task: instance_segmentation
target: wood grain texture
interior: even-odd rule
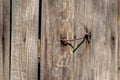
[[[92,4],[92,0],[75,0],[75,10],[74,14],[75,12],[74,25],[74,36],[76,36],[76,38],[79,38],[83,36],[80,36],[86,33],[90,33],[92,28],[93,14]],[[89,77],[90,65],[91,65],[90,62],[90,55],[91,55],[90,51],[90,47],[91,43],[89,43],[86,41],[84,41],[76,51],[74,54],[74,66],[73,64],[74,68],[74,80],[94,80],[89,78],[90,76]],[[80,40],[75,42],[75,46],[79,45],[82,40],[82,39]]]
[[[93,0],[94,4],[93,5],[94,15],[93,19],[92,36],[91,44],[90,61],[90,79],[93,80],[120,80],[118,79],[117,78],[117,74],[118,58],[118,26],[117,22],[118,16],[118,9],[117,0],[97,0]]]
[[[118,25],[117,20],[118,16],[118,9],[117,0],[65,0],[43,0],[42,5],[42,29],[41,35],[42,33],[41,40],[41,80],[119,80],[117,79],[118,61]],[[69,46],[64,46],[60,44],[60,38],[62,38],[73,39],[74,37],[78,38],[82,35],[86,33],[90,33],[91,31],[92,36],[90,44],[86,42],[88,41],[84,41],[81,45],[73,54],[72,50],[74,50]],[[77,46],[82,40],[71,43],[75,45],[73,46]]]
[[[81,45],[81,49],[80,47],[75,54],[74,59],[74,71],[75,73],[74,80],[117,80],[117,62],[118,44],[117,19],[117,0],[95,0],[76,0],[75,5],[76,3],[75,10],[75,16],[76,16],[74,20],[75,20],[75,35],[79,37],[81,33],[82,34],[83,34],[87,32],[89,33],[90,31],[92,34],[91,42],[92,43],[88,44],[86,42]],[[77,42],[76,44],[78,44]]]
[[[12,34],[11,51],[11,80],[37,80],[38,66],[37,52],[38,52],[37,48],[38,32],[38,20],[39,0],[12,0]]]
[[[3,80],[9,80],[9,57],[10,57],[9,55],[10,51],[9,53],[10,47],[10,1],[8,0],[2,0],[4,1],[0,0],[0,79]]]
[[[9,75],[10,71],[9,73],[10,65],[9,67],[10,61],[10,0],[3,0],[3,52],[4,50],[3,57],[3,67],[4,73],[3,77],[4,75],[4,80],[9,80]]]
[[[40,75],[41,74],[40,80],[73,80],[73,59],[72,48],[69,46],[65,46],[61,45],[60,40],[60,39],[64,38],[68,39],[72,39],[73,37],[74,24],[73,20],[74,16],[74,0],[42,0],[42,20],[41,37],[41,71]]]
[[[0,0],[0,79],[3,80],[3,52],[4,54],[3,49],[3,0]]]
[[[120,0],[118,0],[118,79],[120,79]]]

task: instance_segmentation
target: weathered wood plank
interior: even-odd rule
[[[119,38],[118,42],[119,40],[118,45],[118,79],[120,79],[120,0],[118,0],[118,40]]]
[[[90,80],[118,80],[117,77],[117,72],[118,60],[117,62],[118,56],[118,26],[117,22],[118,16],[118,6],[117,4],[118,0],[91,0],[93,1],[93,5],[92,7],[94,11],[93,16],[92,35],[90,55]]]
[[[117,72],[117,41],[118,37],[117,32],[117,0],[116,1],[106,0],[107,1],[102,0],[98,1],[100,0],[75,0],[75,21],[75,34],[74,34],[77,38],[82,36],[81,35],[81,34],[90,33],[91,31],[92,35],[92,39],[90,44],[86,43],[86,41],[80,46],[74,55],[74,80],[107,80],[111,79],[112,80],[113,78],[116,80]],[[115,41],[113,42],[112,43],[111,36],[113,37],[113,36],[115,37]],[[75,44],[77,45],[81,42],[77,42]],[[113,48],[113,43],[115,43],[114,47],[116,48]],[[106,67],[109,67],[107,71]],[[113,76],[108,76],[110,75],[115,75]],[[111,70],[113,71],[115,72],[111,72]],[[103,47],[106,46],[108,47]],[[111,31],[108,31],[109,30]]]
[[[9,80],[9,55],[10,51],[9,53],[10,48],[10,44],[9,46],[10,40],[10,1],[8,0],[3,0],[5,1],[0,0],[0,79],[3,80]]]
[[[74,15],[75,13],[74,23],[75,21],[74,25],[75,23],[74,30],[74,36],[76,36],[76,38],[80,38],[85,37],[83,36],[87,33],[90,33],[91,31],[92,24],[93,18],[92,2],[92,0],[75,0],[75,10]],[[73,64],[74,68],[74,80],[93,80],[89,78],[90,62],[90,47],[91,43],[89,43],[85,40],[75,52],[74,55],[74,66]],[[80,40],[75,42],[75,46],[79,45],[81,43],[83,39]]]
[[[0,79],[3,80],[3,0],[0,0]]]
[[[61,45],[60,39],[64,38],[68,39],[72,39],[73,38],[74,26],[73,22],[74,14],[74,0],[42,0],[42,22],[41,35],[42,33],[41,40],[41,74],[40,80],[73,80],[73,59],[72,48],[69,46],[65,46]]]
[[[63,79],[70,80],[117,80],[117,72],[118,46],[118,34],[117,29],[118,31],[117,24],[117,0],[73,0],[69,1],[65,0],[59,2],[59,0],[43,0],[42,5],[42,26],[41,47],[41,80],[65,80]],[[74,56],[74,60],[72,55],[71,62],[67,62],[67,58],[65,57],[69,54],[67,53],[72,54],[72,49],[68,46],[61,46],[60,41],[61,36],[66,38],[68,39],[72,39],[74,35],[74,37],[78,38],[82,35],[86,33],[90,33],[91,32],[92,34],[91,43],[87,43],[87,41],[84,41],[79,48],[75,51]],[[80,41],[76,42],[75,43],[75,47],[76,46],[81,42]],[[63,65],[68,64],[73,67],[65,66]],[[63,59],[63,63],[62,61],[60,62],[61,59]],[[56,64],[57,62],[57,65],[53,65]],[[67,69],[65,68],[70,67]]]
[[[92,36],[90,44],[87,43],[87,41],[83,42],[82,44],[74,54],[74,80],[117,80],[117,68],[118,50],[118,41],[117,16],[117,0],[83,0],[75,0],[75,21],[74,25],[75,23],[75,34],[74,34],[77,38],[82,36],[81,35],[81,34],[90,33],[90,31]],[[81,42],[76,42],[75,45],[77,45]]]
[[[4,76],[3,74],[4,80],[9,80],[9,71],[10,65],[9,67],[10,61],[10,0],[3,0],[3,47],[4,45],[3,52],[4,50],[3,57],[3,64]]]
[[[37,48],[38,32],[38,19],[39,17],[38,12],[39,4],[39,0],[12,0],[12,35],[11,52],[11,80],[37,80],[38,65],[37,52],[38,52]]]

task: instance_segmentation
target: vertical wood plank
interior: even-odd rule
[[[10,51],[9,53],[10,45],[9,46],[10,38],[10,1],[8,0],[1,1],[3,0],[1,0],[0,3],[0,60],[1,58],[0,63],[0,79],[3,80],[9,80],[9,55]]]
[[[0,0],[0,79],[3,80],[3,0]]]
[[[74,16],[74,0],[42,0],[42,18],[41,39],[41,73],[40,73],[41,75],[40,80],[73,80],[73,58],[72,49],[71,47],[67,45],[68,46],[61,45],[60,39],[64,38],[68,39],[72,39],[73,37],[74,26],[73,22]]]
[[[86,43],[86,41],[82,44],[74,54],[74,80],[117,80],[117,68],[118,50],[118,40],[117,15],[117,8],[118,10],[117,4],[117,0],[79,0],[75,0],[75,22],[74,31],[75,29],[75,34],[73,34],[77,37],[80,37],[81,34],[87,33],[91,32],[92,38],[90,44]],[[76,42],[75,44],[76,46],[81,42]]]
[[[118,5],[117,0],[91,0],[93,1],[94,17],[92,31],[92,37],[90,59],[90,80],[118,80],[117,77],[117,72],[118,60],[117,62],[118,56],[118,26],[117,22],[118,16]]]
[[[12,0],[12,35],[11,52],[11,80],[37,80],[38,65],[37,54],[37,48],[38,32],[38,19],[39,17],[38,12],[39,4],[39,0]]]
[[[75,21],[74,26],[75,24],[74,29],[74,35],[77,37],[75,38],[80,38],[84,37],[86,33],[90,33],[91,31],[92,24],[93,18],[92,0],[75,0],[75,11],[74,15],[75,13],[74,23]],[[90,62],[90,55],[91,55],[90,51],[90,47],[91,43],[89,43],[85,40],[78,48],[75,52],[74,55],[74,80],[91,80],[93,79],[89,79]],[[75,42],[75,46],[77,46],[84,40],[82,39],[80,40]]]
[[[42,23],[41,50],[41,80],[93,80],[117,80],[117,76],[118,56],[118,29],[117,18],[118,13],[117,8],[118,10],[117,0],[72,0],[67,3],[73,5],[69,6],[66,10],[67,4],[65,4],[68,0],[64,0],[59,2],[59,0],[43,0],[42,5]],[[90,33],[91,32],[92,37],[90,43],[87,43],[87,41],[84,41],[78,49],[73,54],[72,49],[68,46],[64,46],[60,44],[60,40],[61,36],[68,39],[73,39],[73,37],[79,38],[84,36],[80,36],[86,33]],[[66,62],[70,60],[68,60],[68,54],[72,54],[71,61],[73,62]],[[82,40],[75,42],[75,46],[77,46]],[[68,22],[66,16],[68,16],[71,9],[73,10],[71,11],[70,12],[70,18],[68,18]],[[70,26],[67,24],[71,22]],[[65,9],[61,12],[62,8]],[[65,64],[70,64],[66,66]],[[72,77],[67,77],[70,75]],[[69,70],[73,72],[69,72],[69,71]],[[68,66],[71,65],[70,67]]]
[[[10,61],[10,0],[3,0],[3,46],[4,44],[3,51],[4,51],[3,56],[3,66],[4,74],[3,77],[4,75],[4,80],[9,80],[9,71],[10,65],[9,67]]]
[[[118,42],[119,40],[118,45],[118,80],[120,77],[120,0],[118,0]]]

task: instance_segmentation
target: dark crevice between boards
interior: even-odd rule
[[[3,22],[2,34],[2,52],[3,56],[2,56],[3,58],[3,62],[4,64],[5,63],[5,33],[4,35],[5,31],[4,24]],[[6,65],[3,64],[3,69],[5,66]],[[4,20],[3,19],[3,21],[4,21]]]
[[[12,35],[12,0],[10,0],[10,43],[9,48],[10,52],[9,57],[10,55],[9,60],[9,80],[10,80],[11,76],[10,78],[11,72],[10,74],[11,70],[11,47]]]
[[[38,26],[39,24],[38,35],[38,80],[40,80],[40,52],[41,46],[40,48],[41,44],[40,46],[41,38],[41,17],[42,5],[42,0],[39,0],[39,22]]]

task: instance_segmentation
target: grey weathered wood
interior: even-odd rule
[[[117,75],[118,69],[117,70],[118,62],[118,26],[117,21],[118,15],[117,17],[118,10],[118,6],[117,4],[118,0],[92,0],[93,2],[93,6],[92,6],[94,11],[93,16],[92,35],[90,55],[90,72],[90,79],[92,80],[120,80],[118,79],[117,79]]]
[[[117,0],[96,0],[84,0],[86,1],[80,0],[76,0],[75,15],[76,16],[74,20],[75,20],[75,30],[76,36],[80,36],[78,35],[83,34],[86,32],[86,27],[88,32],[91,32],[92,34],[91,44],[84,43],[75,55],[74,58],[74,68],[75,73],[74,80],[117,80],[117,62],[118,56],[117,58],[118,52],[118,41],[117,22]],[[84,26],[85,25],[87,26]]]
[[[95,0],[76,0],[75,3],[76,4],[75,9],[75,35],[79,37],[80,35],[86,33],[86,28],[87,30],[87,32],[91,32],[92,34],[91,44],[84,43],[75,54],[74,59],[74,68],[75,73],[74,80],[117,80],[117,52],[118,48],[117,43],[118,45],[117,20],[117,0]],[[78,44],[77,42],[76,44]]]
[[[10,0],[3,0],[3,47],[4,45],[3,49],[3,53],[4,51],[3,56],[3,65],[4,75],[3,73],[4,80],[9,80],[9,71],[10,65],[9,67],[10,61]]]
[[[68,39],[72,39],[73,37],[74,26],[73,22],[74,24],[73,18],[74,20],[74,0],[42,0],[42,17],[41,40],[41,68],[40,73],[41,75],[40,80],[73,80],[73,59],[72,48],[69,46],[65,46],[61,45],[60,40],[60,39],[64,38]]]
[[[0,79],[3,80],[9,80],[9,59],[10,55],[9,57],[10,50],[9,52],[10,48],[10,1],[8,0],[0,0]]]
[[[3,39],[2,41],[3,35],[3,0],[0,0],[0,79],[3,80]]]
[[[41,80],[119,80],[117,79],[118,61],[118,35],[117,12],[118,14],[117,8],[118,10],[117,0],[66,0],[43,0],[42,5],[42,21],[41,52]],[[91,42],[87,44],[87,41],[83,42],[81,46],[75,51],[74,55],[73,56],[72,49],[72,48],[68,46],[63,46],[60,44],[60,40],[61,36],[66,38],[69,39],[73,39],[74,36],[78,38],[80,37],[87,32],[91,32],[92,34]],[[74,46],[77,46],[82,40],[78,41],[76,41]],[[70,58],[71,62],[68,62]],[[68,55],[71,54],[71,57]]]
[[[77,38],[83,37],[84,35],[84,34],[92,32],[91,31],[92,24],[93,18],[93,13],[94,13],[92,9],[92,0],[75,0],[75,10],[74,15],[75,13],[74,23],[75,21],[74,26],[75,24],[74,29],[74,34],[76,37]],[[92,73],[89,73],[90,67],[90,55],[91,55],[90,51],[90,47],[91,43],[89,43],[86,41],[84,41],[76,51],[74,54],[74,66],[73,64],[74,68],[74,80],[92,80],[94,79],[90,79],[89,77],[90,76],[88,75]],[[80,40],[75,42],[75,46],[76,46],[83,40]],[[82,34],[83,36],[81,36]]]
[[[118,40],[119,38],[118,42],[119,40],[118,45],[118,79],[120,79],[120,0],[118,0]]]
[[[12,0],[12,33],[11,50],[11,74],[10,79],[13,80],[37,80],[38,67],[37,52],[38,51],[37,48],[38,32],[38,20],[39,0]]]

